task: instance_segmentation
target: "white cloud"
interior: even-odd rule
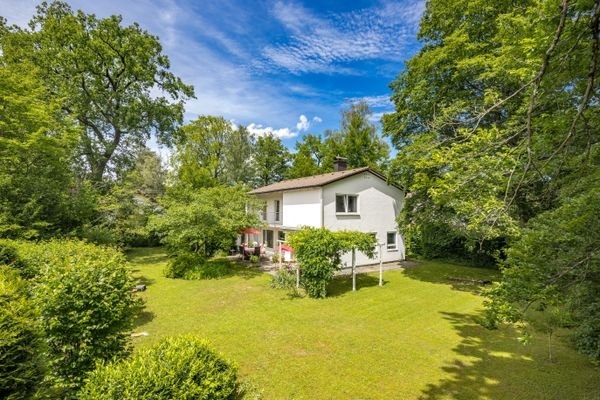
[[[376,96],[371,96],[359,97],[349,98],[345,100],[349,103],[353,103],[357,102],[362,101],[366,102],[371,108],[389,108],[393,106],[389,95],[380,95]]]
[[[323,122],[322,118],[321,118],[317,116],[316,116],[314,117],[313,118],[313,122],[318,123],[319,123]]]
[[[258,137],[262,137],[264,136],[271,135],[277,137],[281,139],[289,139],[297,136],[298,132],[291,131],[290,128],[285,128],[275,129],[271,127],[264,127],[260,124],[251,123],[247,127],[248,131],[252,134]]]
[[[311,72],[315,73],[337,73],[350,74],[358,72],[343,64],[354,61],[380,59],[395,61],[404,61],[406,43],[416,35],[419,20],[424,10],[424,2],[420,0],[410,0],[401,4],[397,2],[383,2],[381,6],[340,14],[318,16],[309,10],[297,4],[277,2],[272,10],[273,15],[291,34],[291,38],[288,42],[266,46],[262,52],[265,64],[275,69],[282,68],[296,74]]]
[[[310,127],[310,123],[308,119],[305,115],[300,115],[298,123],[296,125],[298,131],[306,131]]]

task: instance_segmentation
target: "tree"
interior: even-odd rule
[[[391,85],[396,112],[384,117],[384,129],[400,152],[392,166],[392,175],[413,193],[405,206],[413,212],[403,214],[401,229],[411,228],[416,232],[428,232],[433,224],[462,243],[467,252],[507,255],[503,282],[493,294],[493,304],[510,305],[512,312],[500,313],[499,322],[530,318],[517,305],[530,302],[543,309],[546,302],[565,308],[583,293],[596,293],[599,286],[596,278],[582,282],[573,269],[592,276],[597,262],[592,249],[600,247],[597,237],[579,225],[596,229],[596,212],[590,198],[599,186],[598,127],[600,119],[597,77],[599,45],[600,2],[552,0],[538,2],[522,1],[518,3],[471,1],[433,1],[427,3],[419,34],[424,46]],[[566,310],[568,315],[587,327],[586,341],[597,343],[597,306]],[[563,246],[549,237],[551,226],[555,237],[573,247],[561,255],[540,250],[545,246]],[[592,244],[571,238],[579,235],[592,235]],[[566,216],[575,216],[571,204],[577,207],[577,220],[569,224]],[[559,256],[559,261],[551,267],[549,261]],[[498,312],[498,307],[491,307],[492,314]],[[546,298],[549,289],[553,298]]]
[[[79,143],[85,162],[86,172],[93,182],[99,183],[108,171],[123,169],[131,160],[131,152],[142,145],[152,135],[156,135],[160,143],[168,144],[172,143],[172,136],[183,117],[183,101],[193,95],[193,89],[168,71],[170,60],[163,54],[158,38],[147,33],[136,23],[123,27],[121,16],[116,16],[100,19],[80,11],[75,13],[66,2],[41,3],[31,22],[29,31],[13,27],[1,36],[1,44],[4,62],[11,64],[27,59],[42,71],[42,78],[56,98],[63,99],[62,109],[75,119],[83,130]]]
[[[98,216],[94,226],[101,229],[100,238],[126,246],[139,246],[158,245],[158,240],[148,228],[149,217],[160,210],[159,200],[165,192],[165,182],[166,172],[162,165],[162,161],[156,153],[147,149],[142,149],[137,156],[133,170],[120,181],[113,184],[109,190],[99,201]],[[85,231],[87,233],[94,233],[93,229]]]
[[[254,175],[252,164],[252,159],[254,156],[254,138],[244,126],[240,126],[234,130],[230,139],[227,143],[225,155],[225,183],[230,185],[239,184],[248,184]]]
[[[277,182],[283,179],[288,168],[289,153],[283,144],[281,140],[273,135],[267,135],[258,138],[256,142],[253,164],[255,175],[254,181],[256,186],[262,186]]]
[[[224,186],[217,186],[208,188],[195,189],[183,188],[174,188],[164,200],[165,213],[153,218],[153,229],[162,235],[162,242],[167,245],[172,253],[177,254],[193,253],[203,257],[211,257],[217,249],[228,250],[241,230],[259,225],[258,213],[247,212],[247,210],[260,210],[257,199],[249,197],[247,188],[243,186],[228,187]]]
[[[385,162],[389,156],[389,149],[387,144],[378,136],[377,131],[374,125],[370,120],[372,113],[367,103],[363,101],[351,104],[348,109],[342,110],[342,117],[340,134],[343,138],[342,145],[344,151],[343,155],[347,160],[349,168],[369,166],[375,168],[380,168],[385,166]]]
[[[252,138],[246,128],[241,126],[234,130],[232,124],[222,117],[202,116],[183,127],[179,136],[174,156],[177,184],[186,184],[196,188],[207,187],[223,184],[247,183],[252,177],[251,163],[253,148]]]
[[[49,89],[40,78],[41,72],[36,66],[29,63],[7,64],[0,62],[0,91],[3,95],[0,101],[0,196],[0,237],[14,237],[37,238],[67,232],[76,228],[91,218],[95,202],[93,194],[86,185],[77,182],[70,168],[74,159],[77,130],[70,119],[61,112],[61,101],[49,95]]]
[[[325,155],[324,145],[321,140],[321,137],[309,134],[302,137],[302,141],[296,142],[296,148],[297,152],[291,156],[292,160],[292,164],[286,173],[286,179],[291,179],[304,177],[318,174],[324,172],[322,167],[323,159]]]

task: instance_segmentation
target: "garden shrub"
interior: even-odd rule
[[[271,287],[278,289],[290,289],[295,288],[296,284],[296,275],[288,266],[283,266],[278,270],[272,278],[271,283]]]
[[[26,296],[26,288],[25,283],[16,271],[6,266],[0,266],[0,398],[10,400],[28,398],[35,390],[43,375],[41,366],[39,328],[34,306]]]
[[[86,383],[79,395],[81,400],[126,400],[149,399],[159,400],[164,399],[209,399],[213,400],[226,399],[235,399],[238,393],[237,372],[236,367],[224,360],[212,350],[207,342],[193,336],[164,339],[149,349],[140,351],[130,360],[111,363],[99,367],[88,376]]]
[[[170,260],[167,265],[164,271],[164,275],[168,278],[183,278],[190,271],[195,270],[199,266],[205,262],[205,258],[196,254],[190,253],[184,253],[178,255]]]
[[[290,235],[290,243],[295,252],[297,260],[301,267],[301,283],[309,296],[315,298],[322,298],[326,297],[328,283],[333,277],[340,264],[340,242],[336,237],[334,233],[324,228],[316,228],[306,227]]]
[[[229,260],[222,258],[218,258],[207,260],[203,257],[195,254],[180,254],[169,262],[165,270],[165,276],[169,278],[177,278],[189,280],[216,279],[223,277],[229,274],[233,266]]]
[[[140,304],[132,292],[133,282],[130,276],[125,257],[114,248],[96,246],[85,242],[63,240],[43,243],[32,246],[32,253],[23,258],[37,270],[37,275],[33,280],[33,297],[39,313],[47,351],[46,356],[50,372],[49,380],[58,388],[69,389],[78,387],[86,373],[91,370],[99,360],[107,360],[127,354],[129,350],[129,333]]]

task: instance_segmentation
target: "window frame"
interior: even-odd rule
[[[274,200],[274,221],[279,222],[281,221],[281,204],[280,200]]]
[[[396,231],[387,231],[386,234],[386,250],[389,251],[397,251],[398,249],[398,235]],[[389,236],[391,234],[395,235],[394,236],[394,238],[393,247],[390,247]]]
[[[359,209],[360,211],[359,195],[352,193],[335,193],[335,211],[337,215],[360,215]],[[349,201],[350,196],[355,198],[355,203],[356,211],[348,211]],[[338,197],[342,197],[343,195],[344,202],[343,200],[344,206],[344,211],[338,211]]]

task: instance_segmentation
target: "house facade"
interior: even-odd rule
[[[276,252],[281,244],[285,242],[290,233],[304,226],[319,228],[324,227],[332,231],[351,230],[370,233],[376,236],[378,243],[383,244],[377,249],[378,256],[374,259],[370,259],[361,253],[357,253],[357,265],[367,265],[379,262],[379,248],[384,262],[404,260],[405,254],[404,242],[397,229],[396,219],[404,203],[404,193],[399,187],[387,184],[384,176],[369,167],[346,170],[336,164],[336,172],[279,182],[253,190],[252,194],[265,201],[265,207],[261,213],[265,226],[259,231],[253,232],[253,237],[245,237],[247,241],[257,241],[264,244],[268,252]],[[350,264],[350,254],[343,256],[342,263]]]

